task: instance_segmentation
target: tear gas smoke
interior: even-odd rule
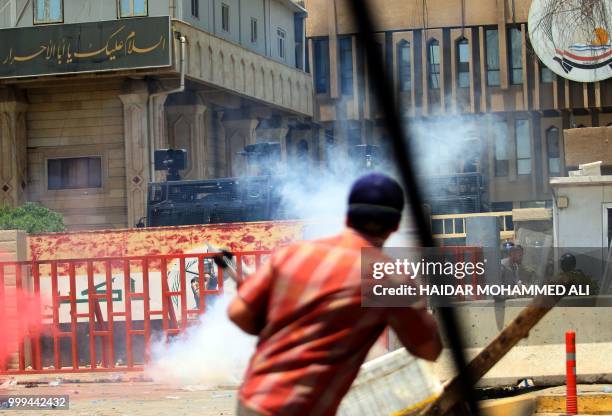
[[[346,150],[333,149],[327,153],[332,155],[327,169],[319,169],[302,160],[291,159],[282,183],[281,190],[286,211],[290,217],[306,219],[309,223],[306,230],[306,239],[331,235],[341,230],[344,225],[349,190],[355,179],[367,172],[363,160],[351,158]],[[445,175],[479,170],[482,151],[486,139],[483,126],[488,124],[493,134],[505,134],[507,128],[492,117],[453,116],[432,120],[416,120],[410,123],[412,151],[416,170],[424,195],[440,190],[429,189],[426,177],[434,175]],[[380,142],[382,155],[372,170],[383,172],[397,179],[399,175],[388,150],[390,143]],[[400,233],[393,236],[387,245],[410,244],[412,239]],[[405,209],[403,229],[410,228],[409,211]],[[372,140],[365,140],[369,143],[376,143]]]
[[[188,328],[184,334],[171,340],[167,343],[161,340],[154,342],[151,349],[151,362],[146,371],[149,376],[157,381],[180,385],[197,385],[203,388],[210,388],[221,385],[235,385],[239,383],[255,346],[255,338],[244,333],[229,321],[226,311],[230,300],[229,295],[221,297],[201,316],[198,324]]]
[[[227,317],[226,312],[231,296],[227,293],[200,318],[199,324],[188,329],[185,334],[169,343],[158,341],[152,346],[152,361],[147,371],[152,378],[161,381],[185,385],[201,385],[205,387],[239,383],[255,346],[255,338],[242,333]],[[327,169],[321,169],[305,160],[290,155],[287,169],[279,171],[281,182],[280,188],[285,212],[292,218],[301,218],[308,222],[304,237],[308,239],[332,235],[343,229],[349,191],[354,180],[366,172],[363,161],[349,157],[347,151],[329,151],[332,156]],[[411,124],[416,166],[420,177],[458,172],[458,162],[475,153],[473,159],[479,164],[482,142],[482,120],[458,116],[432,122],[415,122]],[[402,246],[411,245],[412,241],[408,234],[396,233],[386,245],[391,246]],[[386,173],[397,178],[393,165],[383,158],[373,170]],[[422,185],[427,195],[427,181],[422,181]]]

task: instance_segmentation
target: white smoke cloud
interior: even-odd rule
[[[304,219],[308,224],[304,238],[311,239],[329,236],[340,232],[344,226],[348,197],[351,185],[363,172],[347,157],[337,158],[329,169],[320,169],[297,162],[293,163],[291,172],[284,178],[280,189],[284,207],[290,217]]]
[[[188,328],[184,334],[167,343],[161,340],[153,343],[151,351],[151,364],[146,368],[147,375],[157,381],[184,386],[197,386],[203,388],[209,388],[228,385],[238,385],[242,379],[250,357],[254,351],[256,338],[245,334],[232,323],[227,316],[227,308],[231,299],[229,295],[222,296],[201,316],[198,324]]]
[[[250,356],[254,350],[256,339],[243,333],[227,318],[226,310],[232,295],[227,294],[201,317],[199,324],[188,329],[184,335],[168,344],[160,341],[153,344],[151,364],[146,372],[156,380],[183,385],[200,385],[206,387],[240,383]],[[281,185],[281,191],[286,209],[291,217],[302,218],[309,223],[304,237],[308,239],[332,235],[343,229],[349,191],[354,180],[365,173],[363,168],[342,151],[334,152],[334,159],[329,169],[323,169],[294,160],[290,162]],[[456,116],[432,121],[421,121],[411,123],[416,166],[420,176],[455,173],[458,167],[456,161],[483,145],[482,118],[479,123],[473,118]],[[386,246],[406,246],[415,245],[408,220],[404,225],[404,230],[393,235]],[[375,169],[397,178],[391,164],[384,164]],[[425,179],[421,184],[426,188],[428,184]]]
[[[453,174],[461,171],[459,163],[471,156],[480,158],[481,138],[483,133],[482,122],[475,118],[457,115],[440,118],[416,121],[410,124],[414,144],[413,153],[419,177],[424,177],[435,175],[442,175]],[[422,185],[427,192],[427,181],[423,180]]]

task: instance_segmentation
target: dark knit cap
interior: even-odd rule
[[[359,178],[353,185],[349,195],[349,210],[353,207],[361,207],[384,211],[401,213],[404,206],[404,196],[402,188],[397,181],[383,174],[377,173],[371,173]]]
[[[395,229],[401,220],[401,215],[404,205],[404,194],[402,188],[396,181],[385,175],[378,173],[371,173],[360,178],[354,183],[349,195],[347,216],[349,226],[364,233],[374,235],[382,235],[391,230]]]

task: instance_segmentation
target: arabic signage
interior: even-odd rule
[[[588,1],[578,0],[553,1],[547,0],[533,0],[531,4],[528,21],[529,35],[533,48],[538,56],[546,66],[560,76],[578,82],[596,82],[612,77],[612,19],[612,0],[592,0]]]
[[[126,19],[88,23],[52,25],[24,28],[0,29],[0,78],[7,78],[89,72],[109,71],[170,66],[172,42],[169,16]]]

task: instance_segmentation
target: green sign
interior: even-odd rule
[[[106,282],[102,282],[94,286],[94,290],[90,293],[106,295],[107,291],[106,286]],[[80,292],[81,296],[76,299],[75,303],[88,303],[88,296],[90,290],[86,289]],[[113,302],[122,301],[122,289],[116,289],[111,291],[111,297]],[[130,277],[130,289],[131,293],[135,293],[135,280]],[[62,304],[67,304],[71,302],[70,300],[63,300],[59,302]],[[102,303],[108,300],[105,298],[99,298],[98,301]],[[115,278],[112,278],[111,283],[115,281]],[[60,292],[58,292],[58,296],[62,296]]]
[[[172,44],[170,20],[168,16],[156,17],[134,18],[88,23],[50,25],[22,28],[0,29],[0,78],[8,78],[76,73],[164,67],[170,66]]]

